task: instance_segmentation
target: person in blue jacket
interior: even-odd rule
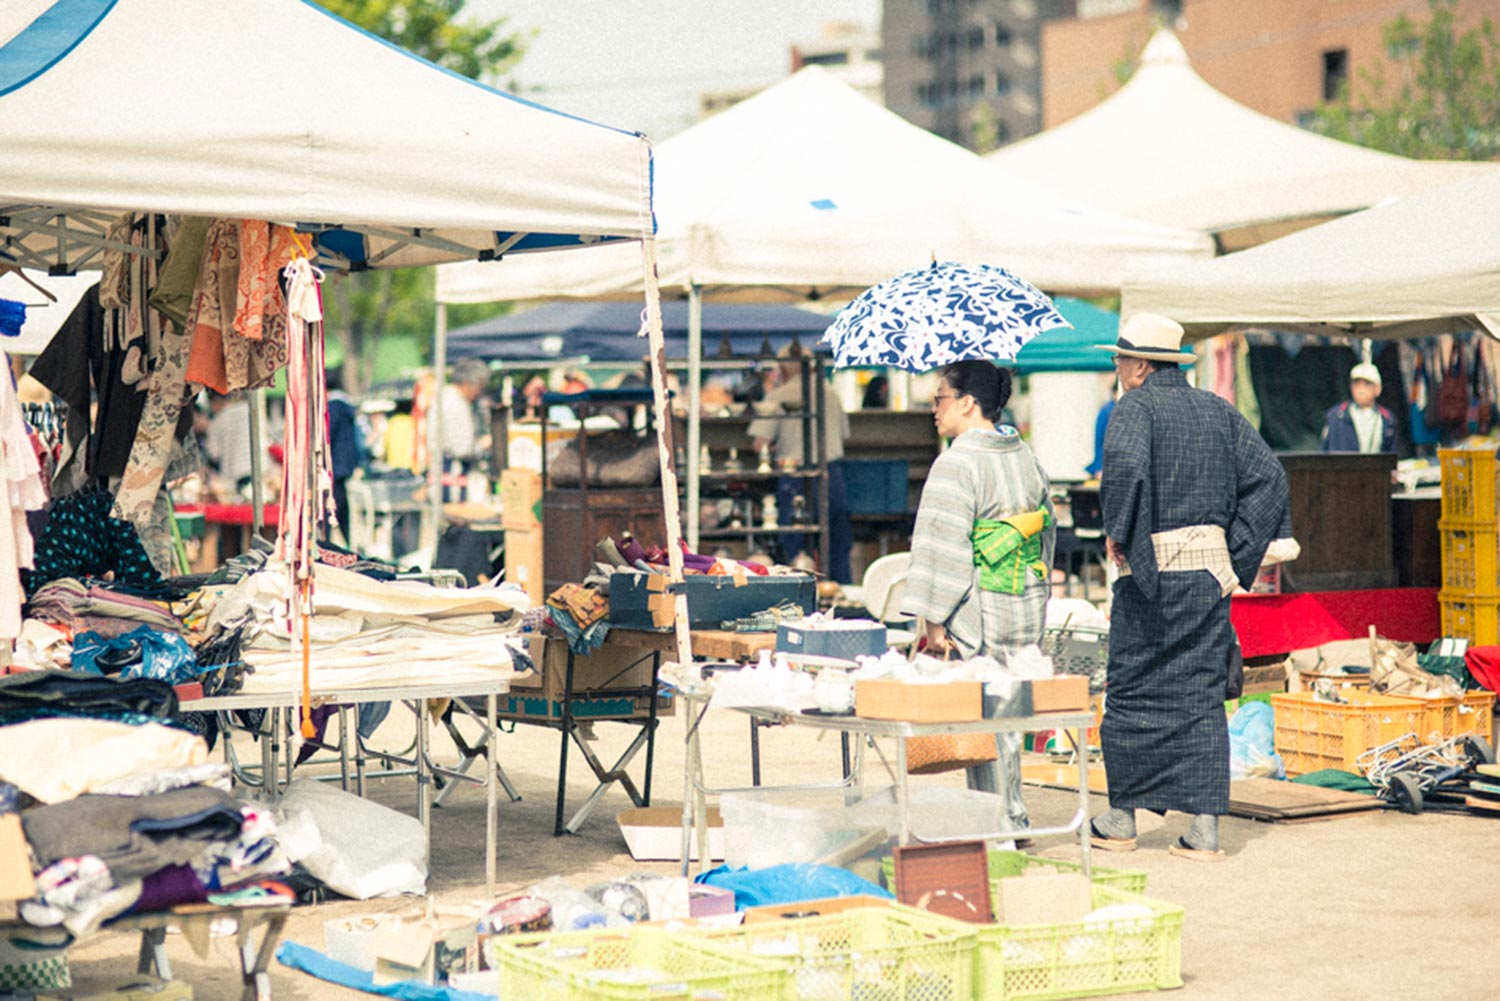
[[[1396,432],[1394,418],[1388,410],[1375,402],[1383,386],[1378,368],[1369,362],[1355,365],[1350,374],[1350,391],[1352,399],[1336,405],[1325,413],[1325,426],[1320,447],[1322,452],[1358,452],[1363,453],[1394,452],[1396,448]]]

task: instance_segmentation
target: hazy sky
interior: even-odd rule
[[[467,10],[480,17],[504,17],[512,30],[538,29],[515,75],[524,96],[556,109],[618,127],[642,131],[657,142],[683,130],[696,120],[697,95],[701,90],[773,83],[787,75],[791,44],[816,40],[825,21],[848,20],[878,28],[881,0],[470,0]]]

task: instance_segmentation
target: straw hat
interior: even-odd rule
[[[1192,353],[1181,350],[1181,343],[1184,332],[1180,324],[1164,316],[1150,313],[1136,313],[1131,316],[1120,329],[1116,345],[1097,345],[1100,349],[1124,356],[1140,358],[1148,360],[1181,363],[1193,363],[1197,359]]]

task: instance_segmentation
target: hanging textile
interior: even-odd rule
[[[211,224],[205,237],[204,257],[188,321],[194,327],[185,378],[189,382],[203,385],[221,394],[229,393],[223,345],[226,330],[231,330],[236,309],[239,266],[239,224],[236,220],[216,219]]]
[[[236,307],[231,330],[225,330],[224,345],[226,381],[231,390],[258,388],[272,383],[278,370],[288,363],[288,318],[287,305],[278,276],[297,255],[295,236],[291,228],[245,219],[239,226],[240,254]]]
[[[1250,349],[1246,338],[1241,334],[1233,334],[1234,350],[1235,394],[1234,400],[1236,408],[1256,430],[1260,431],[1261,421],[1261,410],[1252,379],[1249,355]]]
[[[33,566],[34,554],[33,540],[26,522],[26,511],[41,509],[48,500],[41,483],[36,452],[16,395],[14,382],[9,373],[9,357],[1,352],[7,371],[0,375],[0,509],[0,575],[0,639],[11,640],[20,634],[21,608],[24,598],[19,571]]]

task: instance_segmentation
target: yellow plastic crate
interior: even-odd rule
[[[983,997],[973,989],[975,940],[979,926],[893,903],[887,906],[862,907],[801,918],[750,923],[738,926],[692,932],[717,946],[731,948],[758,957],[774,957],[789,965],[789,997],[801,1001],[839,1001],[850,998],[894,998],[939,1001]]]
[[[1496,454],[1493,448],[1478,449],[1438,449],[1441,472],[1442,502],[1441,517],[1473,520],[1494,520],[1500,513],[1497,502],[1500,498],[1500,473],[1497,469]]]
[[[626,929],[497,936],[490,939],[492,967],[498,967],[500,998],[566,998],[570,1001],[632,1001],[711,998],[727,1001],[789,1001],[787,962],[758,957],[710,943],[696,936],[673,934],[659,928],[634,927]]]
[[[1151,915],[1107,921],[1083,921],[1044,925],[979,925],[975,957],[975,997],[991,1001],[1063,999],[1181,987],[1181,936],[1184,908],[1096,883],[1091,890],[1094,909],[1117,904],[1143,905]]]
[[[1497,532],[1500,520],[1465,520],[1444,518],[1439,523],[1441,545],[1442,587],[1449,592],[1470,594],[1494,591],[1500,584],[1500,536]]]
[[[1425,742],[1434,743],[1464,734],[1476,734],[1488,740],[1491,734],[1495,693],[1476,690],[1467,693],[1461,698],[1422,699],[1425,709],[1423,725],[1418,734]]]
[[[1481,592],[1455,592],[1444,590],[1438,594],[1441,635],[1466,638],[1474,645],[1493,645],[1500,642],[1500,595]]]
[[[1318,702],[1311,692],[1273,694],[1270,699],[1274,712],[1274,743],[1289,776],[1330,768],[1354,771],[1360,754],[1409,732],[1422,732],[1426,709],[1419,700],[1375,694],[1353,689],[1342,689],[1339,693],[1347,703]]]

